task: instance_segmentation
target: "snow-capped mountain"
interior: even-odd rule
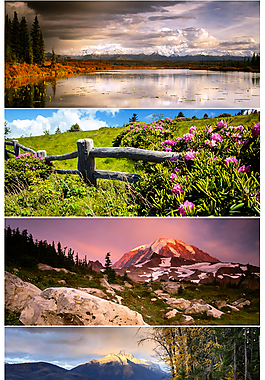
[[[14,380],[21,379],[33,380],[37,379],[42,380],[117,380],[169,380],[169,376],[166,372],[162,371],[159,365],[154,363],[137,359],[132,355],[121,351],[116,354],[110,354],[104,357],[78,366],[70,370],[65,369],[50,363],[41,362],[35,363],[5,364],[5,380]]]
[[[113,266],[117,274],[124,276],[125,272],[129,278],[135,281],[145,282],[154,281],[165,281],[190,282],[200,284],[217,283],[223,286],[232,285],[236,285],[244,288],[255,289],[259,287],[259,281],[260,271],[259,267],[239,263],[227,262],[223,262],[194,246],[186,244],[182,240],[159,238],[151,244],[139,246],[124,254]]]
[[[112,353],[102,358],[88,362],[72,369],[71,372],[92,376],[97,378],[101,380],[128,380],[126,379],[135,380],[157,380],[168,379],[167,375],[157,364],[137,359],[133,355],[120,351],[119,353],[115,354]]]
[[[144,245],[137,247],[130,251],[124,254],[113,266],[113,268],[120,268],[127,267],[131,265],[137,265],[142,264],[149,260],[151,260],[154,254],[157,254],[166,258],[172,258],[174,257],[179,259],[179,262],[184,264],[186,260],[193,262],[203,262],[216,263],[220,261],[216,258],[211,256],[207,253],[192,245],[189,245],[180,240],[173,239],[159,238],[150,245]]]

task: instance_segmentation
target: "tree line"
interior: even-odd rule
[[[5,62],[16,62],[21,63],[25,62],[29,64],[35,63],[39,65],[43,65],[45,60],[45,46],[42,32],[39,23],[38,18],[36,15],[30,31],[25,17],[23,16],[20,21],[19,21],[17,12],[15,10],[12,22],[8,15],[6,15],[5,20]]]
[[[158,358],[166,363],[170,371],[172,380],[258,380],[260,377],[260,362],[259,345],[260,333],[259,328],[253,327],[225,327],[221,328],[199,327],[163,327],[159,328],[148,329],[146,334],[137,343],[141,344],[149,340],[153,342],[155,346],[154,350]]]
[[[86,257],[81,260],[78,256],[78,252],[75,252],[72,248],[62,247],[60,240],[56,245],[54,241],[50,244],[45,240],[33,240],[32,234],[28,234],[26,229],[20,232],[19,228],[13,229],[12,230],[9,225],[5,230],[5,262],[6,266],[15,266],[31,268],[35,267],[39,263],[47,264],[54,267],[65,268],[69,270],[73,270],[85,273],[89,272],[89,262]]]

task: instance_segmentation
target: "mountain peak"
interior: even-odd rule
[[[131,354],[121,350],[119,353],[111,353],[102,358],[96,360],[93,362],[97,362],[100,364],[104,364],[112,362],[117,362],[120,364],[124,365],[128,365],[129,363],[127,362],[132,362],[136,364],[149,365],[145,361],[137,359]]]
[[[130,266],[131,265],[137,266],[138,265],[140,266],[144,263],[152,258],[154,254],[158,254],[162,257],[169,258],[179,258],[183,260],[190,260],[194,262],[206,262],[215,263],[220,261],[216,258],[211,256],[207,253],[192,245],[187,244],[180,240],[169,238],[157,238],[152,244],[148,245],[142,245],[124,254],[112,267],[117,269]]]

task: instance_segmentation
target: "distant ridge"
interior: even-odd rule
[[[157,53],[147,54],[143,53],[137,54],[128,54],[120,52],[114,53],[113,52],[105,53],[101,52],[87,53],[85,51],[81,54],[74,55],[70,55],[64,56],[68,59],[74,59],[97,60],[101,59],[104,60],[121,60],[132,61],[136,60],[159,61],[219,61],[219,62],[224,60],[229,61],[239,61],[243,62],[244,59],[251,58],[251,56],[246,56],[222,55],[206,55],[202,54],[179,56],[181,55],[164,55]],[[52,57],[52,53],[48,52],[45,56],[49,59]],[[58,55],[59,58],[63,58],[63,55]]]

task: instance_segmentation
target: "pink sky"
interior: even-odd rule
[[[25,229],[32,234],[34,239],[45,240],[49,243],[53,241],[57,244],[59,240],[63,247],[73,248],[78,253],[80,259],[86,255],[88,260],[99,260],[104,265],[106,252],[111,252],[112,263],[116,262],[123,254],[143,244],[150,244],[158,238],[168,238],[181,240],[187,244],[195,246],[215,257],[222,261],[229,261],[259,265],[259,218],[254,218],[5,218],[5,224],[13,229],[18,227],[21,231]]]

